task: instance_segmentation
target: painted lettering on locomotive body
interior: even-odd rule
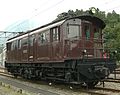
[[[70,83],[85,83],[89,86],[93,86],[97,84],[97,82],[109,75],[109,73],[113,71],[115,69],[116,65],[114,60],[110,58],[104,58],[103,51],[104,50],[103,43],[102,30],[105,26],[105,23],[100,19],[96,17],[88,15],[82,15],[84,16],[75,17],[62,20],[57,22],[53,22],[49,24],[39,27],[23,34],[17,36],[8,40],[6,46],[7,44],[7,56],[6,65],[5,65],[9,72],[10,72],[16,76],[20,75],[26,78],[39,78],[39,79],[43,78],[48,79],[59,80]]]

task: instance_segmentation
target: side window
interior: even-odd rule
[[[38,34],[38,41],[39,45],[42,45],[48,43],[50,40],[50,31],[48,30],[46,30]]]
[[[23,38],[21,41],[21,46],[28,46],[28,38]]]
[[[60,39],[60,35],[59,28],[57,27],[55,27],[51,29],[51,31],[52,41],[59,41]]]
[[[45,33],[40,33],[40,43],[43,43],[41,44],[45,43]]]
[[[18,42],[18,49],[21,49],[21,39],[19,39]]]
[[[15,42],[13,41],[11,45],[11,51],[15,49]]]
[[[11,50],[17,50],[18,48],[18,40],[16,40],[12,42],[11,45]]]
[[[11,42],[9,43],[7,43],[7,50],[10,51],[11,51]]]
[[[67,34],[68,38],[76,38],[81,37],[80,26],[81,25],[73,24],[68,24],[67,27]]]
[[[87,40],[90,39],[90,31],[91,31],[89,23],[88,25],[87,23],[84,27],[85,36]]]
[[[29,38],[29,45],[32,46],[33,46],[34,42],[34,37],[35,39],[34,35],[30,35]]]
[[[18,49],[18,40],[17,40],[15,42],[14,40],[15,49],[14,47],[15,50]]]

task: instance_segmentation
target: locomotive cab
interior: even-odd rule
[[[116,67],[115,60],[110,58],[109,56],[104,57],[104,53],[103,40],[102,30],[105,26],[105,24],[103,21],[96,17],[90,16],[85,16],[81,17],[75,18],[69,20],[64,23],[64,37],[64,56],[66,64],[69,62],[69,68],[74,69],[75,69],[78,71],[70,70],[71,74],[73,80],[79,82],[83,81],[89,86],[95,86],[98,82],[98,81],[103,79],[107,77]],[[78,76],[76,78],[73,76]],[[65,75],[68,76],[68,74]],[[77,72],[77,75],[76,74]]]
[[[70,58],[72,57],[73,59],[86,57],[87,58],[101,58],[103,57],[102,53],[103,55],[103,46],[102,31],[102,27],[97,24],[99,22],[92,22],[92,21],[88,19],[88,20],[81,18],[79,18],[74,19],[76,18],[68,20],[64,23],[66,27],[64,27],[64,33],[65,31],[63,38],[64,36],[64,48],[66,49],[65,52],[65,57],[69,59]]]

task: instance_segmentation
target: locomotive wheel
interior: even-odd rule
[[[98,84],[98,81],[95,81],[91,82],[86,82],[86,86],[89,88],[93,88],[94,86]]]

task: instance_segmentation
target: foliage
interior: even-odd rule
[[[119,61],[120,59],[120,14],[117,14],[114,10],[110,13],[111,12],[107,13],[105,11],[101,11],[97,8],[95,8],[96,10],[95,14],[93,14],[97,17],[101,18],[106,24],[106,26],[104,30],[103,31],[105,41],[104,45],[105,43],[105,48],[109,49],[108,48],[111,50],[112,53],[114,50],[117,50],[117,52],[116,56]],[[67,18],[73,17],[85,14],[88,14],[89,12],[89,10],[84,11],[84,10],[81,9],[81,10],[76,9],[75,11],[71,10],[68,10],[68,12],[64,12],[58,15],[56,19],[55,20],[55,21],[58,20],[62,19]],[[95,7],[92,7],[89,9],[93,8]]]

